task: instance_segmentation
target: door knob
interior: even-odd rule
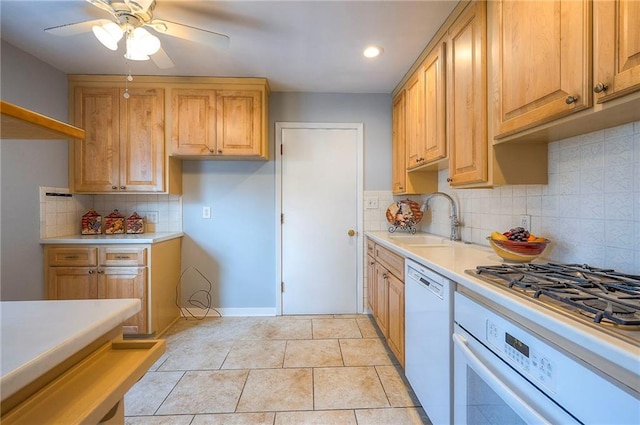
[[[356,234],[355,230],[351,229],[348,231],[348,235],[350,236],[354,236]]]

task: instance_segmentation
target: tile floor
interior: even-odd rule
[[[160,425],[267,424],[271,425],[300,424],[396,425],[431,424],[404,377],[403,373],[368,315],[329,316],[298,316],[190,319],[177,322],[163,337],[167,340],[167,351],[125,396],[125,424],[130,425]]]

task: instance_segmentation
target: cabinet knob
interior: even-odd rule
[[[599,83],[594,86],[593,91],[595,93],[600,93],[605,91],[608,89],[608,85],[607,85],[603,83]]]
[[[388,275],[387,273],[383,273],[383,279],[386,279],[384,280],[388,279]]]
[[[399,186],[400,191],[401,190],[404,190],[403,186]]]
[[[453,180],[452,178],[447,178],[446,181],[450,183],[454,181]]]
[[[355,230],[351,229],[348,232],[348,236],[354,236],[356,234]]]
[[[126,190],[126,186],[120,186],[120,190]]]
[[[90,275],[94,274],[94,270],[89,270],[89,272],[88,272]]]
[[[221,149],[218,149],[217,153],[220,154],[222,154],[223,153]]]
[[[571,104],[577,102],[579,98],[578,96],[570,96],[572,95],[568,96],[567,97],[565,100],[566,104],[570,105]]]
[[[117,190],[118,189],[117,186],[116,187],[115,185],[111,187],[113,191],[114,190]]]
[[[208,148],[209,152],[209,153],[213,154],[214,152],[214,150],[210,148],[209,150]]]

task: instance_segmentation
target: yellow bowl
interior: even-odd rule
[[[496,253],[498,255],[506,261],[517,262],[530,262],[537,258],[546,248],[550,242],[548,239],[538,242],[521,242],[508,240],[504,241],[491,239],[491,237],[487,237],[490,245]]]

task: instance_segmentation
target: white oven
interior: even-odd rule
[[[612,382],[576,358],[477,301],[457,292],[454,297],[454,421],[455,425],[488,424],[636,424],[640,423],[640,401],[619,385]]]

